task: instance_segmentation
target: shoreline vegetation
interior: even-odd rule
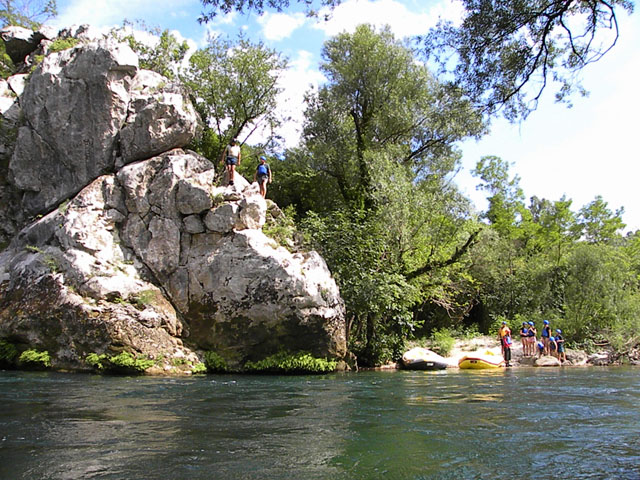
[[[0,370],[77,372],[116,375],[178,376],[205,374],[257,374],[280,375],[325,374],[348,369],[339,367],[339,362],[331,360],[316,358],[307,353],[294,354],[283,352],[259,362],[248,362],[245,369],[230,369],[221,357],[214,352],[206,352],[202,363],[190,365],[186,362],[175,365],[176,369],[169,371],[158,368],[154,359],[140,357],[126,352],[113,356],[89,354],[86,359],[87,369],[77,369],[52,368],[49,353],[28,349],[20,353],[14,344],[0,340]],[[640,366],[640,350],[635,350],[631,355],[621,356],[609,348],[602,348],[589,352],[585,350],[568,348],[566,352],[567,360],[559,363],[550,360],[556,357],[542,356],[543,361],[540,365],[536,363],[539,355],[524,357],[521,342],[516,342],[512,347],[512,355],[510,368],[527,367],[557,367],[620,366],[625,365]],[[447,363],[447,369],[458,369],[458,360],[469,353],[491,352],[501,358],[501,349],[499,341],[492,336],[477,335],[470,338],[453,338],[444,346],[436,340],[424,340],[407,342],[406,350],[416,347],[423,347],[441,355]],[[352,371],[402,370],[402,362],[398,360],[373,367],[362,367]]]

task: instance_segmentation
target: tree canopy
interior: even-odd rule
[[[38,28],[41,24],[57,15],[57,4],[56,0],[0,0],[0,27],[4,27],[8,25],[14,25],[32,29]]]
[[[190,89],[197,108],[205,124],[205,143],[199,146],[211,160],[217,161],[226,145],[235,137],[242,143],[258,130],[263,129],[273,133],[280,121],[275,113],[277,95],[281,91],[278,82],[288,62],[276,51],[267,47],[262,42],[254,43],[240,36],[235,42],[219,38],[212,38],[207,46],[198,50],[190,57],[188,67],[183,71],[181,78]]]
[[[632,13],[634,4],[631,0],[524,0],[511,2],[502,0],[463,0],[464,17],[460,26],[446,21],[421,37],[423,49],[428,59],[438,61],[444,74],[453,77],[453,83],[467,94],[488,116],[500,111],[510,120],[524,117],[536,108],[543,91],[552,83],[556,83],[556,99],[567,101],[573,92],[585,93],[578,80],[577,74],[587,65],[598,60],[615,45],[619,34],[618,16],[620,12]],[[294,3],[305,5],[308,14],[315,14],[320,7],[335,8],[341,0],[210,0],[201,0],[204,10],[199,20],[206,23],[220,13],[253,11],[262,14],[267,8],[281,11]]]
[[[542,93],[551,82],[559,83],[556,93],[557,100],[566,100],[574,90],[583,91],[577,79],[577,73],[587,65],[598,60],[614,46],[619,36],[618,13],[622,11],[633,12],[633,3],[628,0],[528,0],[508,2],[500,0],[463,0],[466,15],[458,27],[449,22],[442,23],[424,39],[428,53],[441,60],[443,71],[452,72],[456,81],[489,115],[502,107],[506,117],[512,119],[525,116],[536,107]],[[450,57],[453,52],[457,59],[452,63]]]

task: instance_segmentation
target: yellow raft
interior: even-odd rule
[[[495,369],[505,367],[505,362],[502,356],[496,354],[488,350],[482,353],[473,353],[461,357],[458,363],[459,368],[464,369]]]

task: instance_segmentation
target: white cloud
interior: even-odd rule
[[[424,34],[441,19],[451,20],[455,23],[460,21],[464,10],[460,2],[439,2],[429,9],[416,12],[409,10],[406,5],[394,0],[378,0],[374,1],[362,0],[348,0],[341,4],[332,12],[326,9],[320,11],[320,19],[315,23],[314,28],[321,30],[328,36],[333,36],[342,32],[353,32],[358,24],[368,23],[378,26],[389,25],[396,36],[400,38]],[[325,14],[330,16],[328,21],[322,20]]]
[[[304,14],[300,13],[291,14],[277,13],[274,14],[266,13],[258,18],[258,22],[263,28],[263,35],[268,40],[279,41],[284,39],[290,37],[292,33],[306,22],[306,18]]]

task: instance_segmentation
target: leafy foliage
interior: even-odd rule
[[[257,129],[265,129],[272,132],[280,122],[274,114],[276,103],[276,96],[279,92],[278,81],[286,66],[286,62],[279,53],[266,47],[263,43],[253,43],[240,36],[236,41],[230,41],[219,38],[211,38],[207,46],[197,51],[190,57],[188,66],[181,77],[192,93],[197,109],[204,121],[205,127],[201,141],[196,146],[198,151],[214,161],[220,160],[225,147],[235,138],[240,138],[243,144]]]
[[[205,10],[199,18],[199,22],[204,23],[208,22],[214,19],[220,12],[226,14],[236,11],[242,13],[253,11],[258,14],[262,14],[266,8],[273,8],[280,12],[290,6],[290,0],[201,0]],[[318,3],[322,6],[328,6],[333,8],[341,3],[341,0],[320,0]],[[304,3],[307,7],[307,13],[311,15],[316,14],[312,7],[313,1],[309,0],[305,0]],[[300,4],[302,0],[297,0]]]
[[[340,34],[325,44],[321,67],[329,82],[318,91],[308,96],[303,149],[293,152],[293,174],[312,190],[296,207],[310,205],[302,222],[303,229],[327,261],[338,282],[350,315],[350,346],[365,366],[398,357],[403,347],[403,340],[423,321],[412,314],[412,308],[428,299],[439,298],[448,307],[453,304],[446,280],[449,270],[455,268],[477,234],[465,231],[463,218],[469,205],[447,178],[460,160],[453,144],[459,139],[480,134],[484,127],[480,117],[458,91],[437,82],[425,66],[416,62],[413,50],[396,39],[387,28],[377,32],[370,25],[360,25],[353,34]]]
[[[48,52],[51,53],[59,52],[67,49],[72,48],[78,44],[79,40],[76,38],[70,37],[72,38],[58,38],[54,39],[48,47]]]
[[[4,340],[0,340],[0,365],[13,365],[18,356],[18,350],[13,344],[8,342]]]
[[[244,368],[247,372],[260,373],[294,374],[325,373],[334,372],[338,363],[334,360],[330,360],[313,357],[311,354],[302,352],[300,353],[291,353],[283,351],[256,362],[249,361],[245,363]]]
[[[630,13],[633,9],[633,3],[627,0],[584,0],[550,1],[527,0],[508,2],[497,0],[463,0],[465,15],[460,27],[448,22],[442,23],[425,38],[425,46],[428,54],[440,59],[443,71],[452,71],[458,86],[463,89],[491,115],[501,108],[508,119],[524,117],[535,108],[544,90],[552,81],[557,83],[556,98],[565,101],[573,91],[584,92],[577,79],[577,73],[587,65],[598,60],[614,46],[618,37],[617,15],[621,10]],[[452,52],[456,59],[451,69]]]
[[[125,21],[122,26],[111,30],[111,35],[119,41],[126,43],[138,54],[140,67],[146,69],[154,71],[172,80],[176,78],[189,49],[189,44],[185,41],[180,42],[168,29],[151,28],[140,22],[134,23]],[[143,32],[143,39],[137,39],[133,29]]]
[[[18,358],[18,362],[23,366],[33,368],[47,368],[51,367],[51,358],[48,351],[40,351],[33,349],[29,349],[22,352]]]
[[[155,365],[154,361],[145,357],[140,357],[128,352],[123,352],[117,355],[89,353],[85,359],[87,364],[101,371],[128,373],[142,373],[149,368]]]
[[[212,351],[207,351],[205,354],[205,365],[208,371],[214,373],[225,373],[230,370],[228,365],[225,359],[221,355],[216,352]]]
[[[57,15],[57,4],[56,0],[0,0],[0,27],[4,27],[9,25],[20,26],[31,29],[37,29],[41,24]]]
[[[447,356],[452,350],[455,343],[455,339],[452,334],[451,330],[446,328],[442,328],[432,332],[432,345],[434,349],[438,353],[443,356]]]
[[[558,100],[567,100],[573,92],[585,93],[578,80],[580,71],[589,64],[598,60],[614,46],[619,34],[617,16],[622,11],[629,13],[633,12],[633,2],[629,0],[576,0],[556,1],[524,0],[511,2],[500,0],[462,0],[465,12],[462,23],[456,26],[451,22],[442,22],[422,39],[426,58],[440,63],[443,77],[454,77],[453,84],[465,91],[479,108],[491,116],[501,109],[508,119],[524,117],[535,108],[545,88],[553,82],[557,83],[556,96]],[[260,14],[268,8],[280,11],[295,3],[304,5],[308,14],[315,15],[320,7],[336,8],[340,0],[214,0],[201,0],[205,10],[198,21],[207,23],[221,13],[254,11]]]

